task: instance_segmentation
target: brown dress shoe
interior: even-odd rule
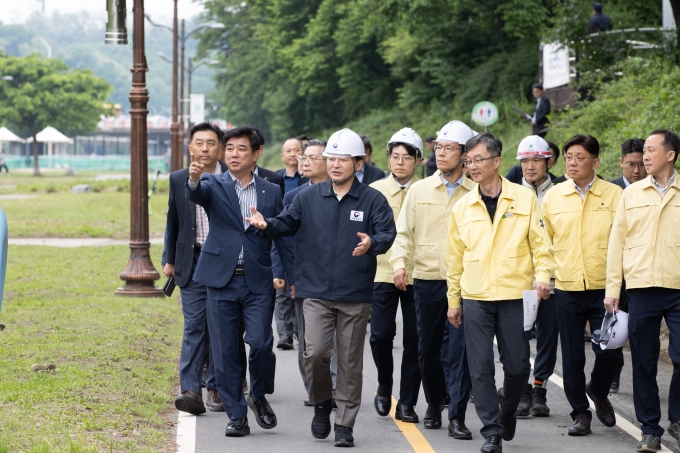
[[[210,411],[217,412],[221,412],[225,411],[221,398],[218,391],[213,389],[208,390],[208,394],[206,402],[206,406],[208,407]]]
[[[596,410],[596,414],[598,418],[604,425],[608,427],[612,427],[616,425],[616,419],[613,407],[607,397],[601,398],[597,397],[592,393],[591,388],[591,383],[589,382],[586,387],[586,392],[588,396],[592,399],[595,405]]]
[[[197,415],[205,413],[206,409],[203,402],[202,397],[200,394],[192,390],[188,390],[177,396],[175,400],[175,406],[178,410],[189,413],[193,415]]]
[[[591,428],[590,430],[591,421],[586,413],[580,413],[575,416],[574,422],[572,426],[568,430],[568,436],[585,436],[592,433]]]

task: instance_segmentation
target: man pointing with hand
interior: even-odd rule
[[[251,209],[252,216],[246,220],[269,238],[297,234],[295,268],[294,272],[297,297],[304,299],[303,306],[306,349],[304,356],[306,373],[309,383],[309,399],[316,409],[311,428],[313,437],[324,440],[331,432],[330,415],[332,408],[332,382],[329,364],[333,351],[333,334],[337,331],[337,354],[338,368],[336,392],[335,446],[354,446],[353,429],[361,401],[364,342],[373,294],[373,283],[376,271],[376,256],[389,250],[397,233],[391,208],[385,197],[378,191],[359,182],[356,176],[357,158],[365,155],[363,143],[359,135],[347,128],[331,135],[323,155],[326,159],[330,180],[309,187],[299,193],[288,207],[276,217],[267,219],[256,209]]]

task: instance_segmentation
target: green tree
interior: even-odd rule
[[[13,77],[11,81],[0,81],[0,118],[26,128],[33,138],[34,176],[40,176],[38,157],[38,145],[35,134],[49,125],[70,132],[88,132],[94,130],[101,114],[107,112],[103,105],[107,99],[111,90],[111,85],[103,79],[94,76],[91,72],[77,69],[69,71],[65,63],[59,60],[45,58],[35,54],[23,58],[0,55],[0,74]]]

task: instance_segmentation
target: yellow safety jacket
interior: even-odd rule
[[[556,186],[546,193],[542,205],[542,211],[547,233],[552,242],[557,268],[555,274],[555,288],[566,291],[576,291],[605,289],[606,261],[609,237],[621,194],[622,189],[618,186],[595,177],[592,187],[587,191],[584,200],[576,189],[573,181],[567,181]]]
[[[446,276],[446,241],[450,212],[457,201],[476,187],[476,183],[463,175],[462,184],[449,197],[445,184],[441,181],[439,169],[433,175],[414,184],[407,194],[399,216],[396,223],[397,227],[397,236],[391,250],[391,256],[389,261],[394,271],[401,269],[408,269],[409,262],[412,261],[413,273],[413,278],[425,280],[444,280]]]
[[[502,178],[502,187],[493,224],[478,189],[471,191],[454,206],[449,226],[447,257],[448,304],[450,308],[460,307],[461,296],[467,299],[491,301],[522,299],[524,290],[532,290],[534,280],[548,284],[555,268],[551,247],[545,231],[537,198],[533,191]]]
[[[627,289],[657,287],[675,289],[680,289],[680,237],[678,233],[680,226],[680,177],[676,171],[675,180],[662,198],[654,186],[650,176],[638,182],[632,184],[623,192],[614,220],[608,247],[606,279],[606,297],[619,298],[622,280],[624,276]]]
[[[394,219],[398,219],[400,211],[406,195],[415,182],[421,180],[415,174],[407,187],[403,191],[391,174],[385,178],[374,182],[369,186],[379,191],[384,195],[393,211]],[[374,282],[394,283],[394,273],[389,262],[392,248],[386,253],[377,256],[377,270]],[[412,286],[413,282],[412,271],[413,271],[412,262],[407,263],[408,284]]]

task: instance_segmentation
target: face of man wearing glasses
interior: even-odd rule
[[[630,184],[644,179],[647,175],[643,160],[643,153],[639,152],[632,152],[627,154],[622,158],[619,159],[620,165],[622,169],[623,176]]]
[[[595,172],[600,164],[600,159],[593,156],[581,145],[574,145],[565,150],[564,157],[566,167],[569,178],[573,180],[577,184],[583,187],[592,182],[595,176]]]
[[[325,159],[322,155],[324,147],[320,146],[310,146],[304,151],[304,155],[300,158],[302,165],[302,172],[304,176],[315,182],[322,180],[326,180],[328,177]]]
[[[498,169],[501,161],[500,157],[492,157],[491,153],[487,150],[485,143],[482,142],[468,150],[465,160],[466,166],[470,173],[470,178],[478,184],[498,177]]]
[[[415,157],[410,155],[407,149],[402,145],[397,145],[392,148],[389,159],[389,166],[391,171],[398,181],[405,183],[411,179],[417,164]]]
[[[447,174],[453,171],[457,166],[462,165],[462,160],[465,156],[461,154],[461,145],[457,142],[440,141],[436,142],[434,150],[436,155],[436,163],[437,169],[441,171],[441,173]]]

